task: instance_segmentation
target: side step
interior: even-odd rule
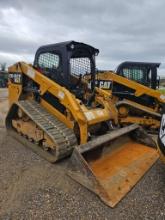
[[[142,177],[156,161],[159,157],[156,149],[154,148],[155,144],[147,134],[143,133],[138,125],[131,125],[112,132],[99,138],[84,145],[79,146],[74,149],[71,159],[71,163],[72,165],[71,170],[67,173],[70,177],[84,186],[98,195],[108,206],[113,207],[125,196]],[[144,142],[147,144],[142,143],[140,139]]]

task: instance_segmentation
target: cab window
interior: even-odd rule
[[[129,79],[137,81],[140,81],[144,79],[144,71],[142,69],[138,68],[124,68],[123,71],[123,76]]]
[[[60,59],[59,55],[52,52],[48,52],[40,54],[39,58],[38,59],[38,66],[43,69],[56,69],[58,68],[60,63]]]
[[[90,58],[86,57],[78,57],[74,58],[71,58],[70,61],[71,74],[74,75],[80,76],[78,75],[82,74],[80,75],[90,74],[91,72],[91,62]]]

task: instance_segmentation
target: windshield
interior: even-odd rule
[[[91,74],[91,62],[90,58],[86,57],[78,57],[74,58],[71,58],[70,61],[71,74],[74,75],[80,76],[79,75]]]

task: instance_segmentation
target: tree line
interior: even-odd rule
[[[6,63],[4,62],[2,63],[0,63],[0,71],[6,71]]]

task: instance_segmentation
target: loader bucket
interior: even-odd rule
[[[68,173],[70,177],[98,195],[108,206],[113,207],[125,196],[155,162],[158,158],[158,154],[156,148],[155,143],[139,126],[134,124],[127,127],[122,128],[100,137],[83,145],[81,145],[75,148],[71,157],[71,168]]]

